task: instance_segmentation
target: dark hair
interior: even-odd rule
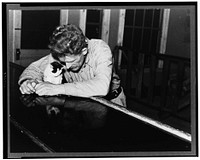
[[[65,54],[63,53],[73,54],[75,55],[80,54],[82,49],[86,47],[87,47],[87,41],[85,36],[80,28],[74,25],[70,24],[66,25],[62,25],[57,27],[50,38],[50,43],[48,46],[52,55],[55,59],[58,59],[59,56],[63,56]]]

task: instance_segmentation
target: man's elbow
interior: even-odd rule
[[[107,95],[109,91],[109,84],[103,83],[105,84],[99,85],[99,96],[103,96],[102,97]]]

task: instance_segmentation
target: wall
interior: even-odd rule
[[[68,15],[69,13],[68,22],[70,24],[74,24],[78,26],[79,26],[80,12],[80,10],[78,9],[70,9]]]
[[[108,43],[112,51],[114,48],[117,44],[118,29],[119,21],[119,9],[111,9],[110,22],[110,28],[109,37],[109,41]]]
[[[186,57],[189,58],[190,56],[190,19],[189,10],[187,9],[171,9],[170,11],[170,15],[169,24],[167,41],[166,50],[166,54],[171,55],[182,57]]]

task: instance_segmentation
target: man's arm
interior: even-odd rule
[[[35,92],[35,88],[34,88],[38,82],[41,82],[43,78],[43,72],[50,59],[50,55],[49,55],[39,59],[39,60],[32,63],[26,68],[20,76],[19,79],[18,83],[20,86],[20,90],[22,94],[30,94]]]
[[[37,85],[36,86],[36,93],[41,96],[44,95],[56,95],[61,94],[74,96],[81,97],[101,96],[104,96],[108,94],[111,79],[112,71],[112,62],[102,62],[102,63],[98,65],[97,69],[96,69],[94,78],[85,81],[79,82],[68,83],[62,84],[57,85],[44,82],[40,83]]]
[[[98,56],[96,60],[96,68],[94,72],[94,78],[91,79],[86,81],[81,82],[77,82],[66,84],[65,85],[65,94],[77,95],[82,97],[101,96],[105,96],[109,92],[109,88],[111,80],[112,74],[112,56],[110,52],[109,51],[105,51],[104,50],[105,54],[102,53],[102,55]]]
[[[36,93],[40,95],[48,95],[63,94],[67,95],[83,97],[100,96],[104,96],[108,93],[110,85],[112,73],[112,68],[113,64],[112,59],[112,54],[109,47],[105,43],[101,44],[98,48],[96,46],[95,50],[96,54],[94,60],[93,58],[94,66],[94,77],[91,79],[85,81],[79,82],[68,83],[57,85],[56,86],[51,84],[40,84],[36,86]]]

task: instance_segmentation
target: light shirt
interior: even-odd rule
[[[67,95],[83,97],[100,96],[104,96],[108,93],[110,88],[116,88],[116,86],[114,87],[110,85],[111,80],[114,75],[116,79],[116,75],[112,72],[113,64],[112,54],[109,47],[104,41],[97,39],[90,39],[92,40],[88,40],[88,52],[86,56],[87,56],[85,62],[79,72],[75,73],[71,71],[66,70],[64,74],[65,77],[68,83],[62,84],[65,89],[65,94]],[[32,79],[43,80],[43,75],[44,71],[48,64],[56,60],[49,53],[49,55],[42,58],[32,63],[26,68],[22,74],[19,79],[19,84],[21,84],[24,80],[28,79]],[[118,82],[114,84],[120,86],[120,80],[118,79],[119,84]]]

